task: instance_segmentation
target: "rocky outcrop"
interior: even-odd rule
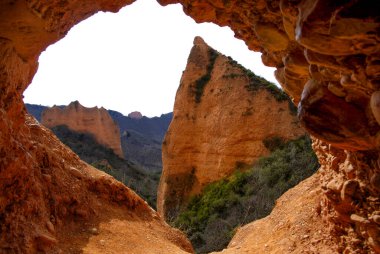
[[[133,119],[140,119],[144,116],[140,113],[142,112],[135,111],[130,113],[129,112],[128,117],[129,117]]]
[[[128,250],[134,253],[187,253],[192,251],[191,246],[183,235],[177,231],[170,228],[147,203],[124,185],[108,175],[99,171],[80,160],[78,156],[59,141],[51,131],[41,125],[30,116],[26,116],[24,124],[19,130],[17,144],[5,139],[2,131],[1,148],[1,171],[2,177],[0,195],[1,228],[0,253],[122,253]],[[2,156],[7,152],[12,154],[12,157]],[[152,240],[146,242],[147,237]],[[9,137],[14,136],[8,132]]]
[[[88,133],[92,134],[96,141],[100,144],[111,149],[119,156],[123,159],[123,152],[121,147],[120,132],[118,125],[109,114],[106,109],[97,107],[89,108],[83,107],[77,100],[64,107],[55,106],[47,109],[42,112],[41,123],[47,127],[52,128],[56,126],[64,125],[75,132]]]
[[[299,107],[299,117],[306,130],[319,140],[315,144],[315,149],[322,165],[321,187],[324,191],[323,196],[322,213],[331,230],[331,234],[339,244],[338,252],[380,253],[380,227],[376,218],[380,212],[379,199],[380,195],[379,184],[380,175],[379,136],[380,127],[378,106],[380,71],[379,55],[380,49],[379,36],[379,3],[365,0],[355,1],[306,0],[294,1],[283,0],[277,1],[201,1],[179,0],[160,0],[161,4],[179,3],[183,5],[185,13],[194,18],[198,22],[212,22],[222,26],[229,26],[235,33],[235,37],[243,39],[251,50],[262,52],[263,64],[276,68],[275,76],[285,90]]]
[[[259,158],[270,153],[265,143],[273,139],[289,140],[304,135],[305,131],[301,127],[289,98],[279,89],[267,81],[255,75],[231,59],[219,53],[207,45],[201,37],[196,37],[176,95],[173,118],[163,143],[163,171],[158,192],[158,211],[168,219],[175,217],[177,213],[190,197],[198,193],[208,184],[230,175],[238,168],[244,165],[251,165]]]
[[[199,22],[207,21],[232,28],[236,37],[243,39],[251,50],[261,51],[264,64],[278,68],[275,74],[285,91],[298,102],[301,121],[308,131],[318,138],[314,147],[320,159],[323,171],[320,183],[323,191],[320,195],[322,216],[334,239],[340,245],[336,252],[380,253],[379,230],[379,181],[380,177],[378,132],[380,128],[378,120],[379,60],[379,2],[369,0],[348,1],[314,0],[279,1],[259,0],[250,1],[238,0],[225,1],[191,0],[159,0],[163,4],[181,2],[185,12]],[[43,218],[54,218],[56,202],[67,202],[74,205],[89,199],[94,200],[97,195],[107,197],[106,188],[75,198],[72,187],[77,181],[74,175],[63,169],[54,179],[66,179],[68,184],[55,182],[52,186],[43,181],[42,169],[55,172],[62,160],[58,159],[51,164],[46,164],[48,158],[57,158],[59,154],[49,138],[37,141],[42,127],[34,126],[37,136],[32,137],[27,122],[22,97],[23,92],[31,81],[38,67],[37,58],[46,47],[63,38],[69,29],[79,22],[100,11],[117,11],[132,0],[89,0],[77,1],[5,0],[0,2],[0,176],[0,205],[1,245],[5,252],[22,252],[26,248],[37,248],[41,243],[55,247],[57,242],[48,235],[40,232],[47,232],[44,227],[53,228]],[[133,215],[134,221],[141,216],[128,207],[122,207],[109,202],[109,210],[115,209]],[[127,227],[116,226],[107,217],[111,230],[141,228],[141,220]],[[146,223],[144,229],[149,230],[149,236],[161,236],[161,226],[151,228]],[[59,233],[65,229],[68,234],[81,230],[71,230],[69,220],[57,229]],[[159,243],[144,240],[146,244],[160,248],[169,242],[164,240]],[[78,185],[75,194],[87,189],[86,185]],[[60,199],[58,193],[66,192],[69,197]],[[139,244],[126,244],[128,249]],[[59,188],[59,192],[53,191],[49,187]],[[145,248],[138,248],[136,253],[141,252]],[[282,222],[288,220],[284,214]],[[84,206],[89,209],[93,203]],[[127,235],[132,239],[133,233]],[[111,180],[110,185],[115,186]]]
[[[125,159],[138,165],[147,171],[160,172],[162,171],[162,155],[161,147],[164,137],[172,118],[172,113],[162,114],[161,116],[149,118],[147,117],[143,117],[139,119],[128,117],[114,110],[107,110],[108,113],[117,124],[120,130],[121,136],[121,145],[123,153]],[[40,123],[42,112],[50,107],[45,106],[25,103],[28,113],[35,117]],[[58,106],[62,108],[64,106]]]

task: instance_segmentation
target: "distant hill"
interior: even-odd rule
[[[43,111],[47,108],[48,108],[47,106],[32,104],[25,103],[26,107],[26,108],[29,114],[33,115],[40,123],[41,121],[41,116]]]
[[[93,166],[113,176],[117,179],[137,192],[142,197],[154,208],[156,204],[156,191],[160,174],[147,172],[132,162],[121,158],[116,154],[115,154],[113,150],[102,145],[97,142],[92,134],[76,132],[71,130],[66,126],[62,125],[50,128],[61,141],[63,143],[70,147],[80,158]]]
[[[108,112],[117,123],[120,129],[122,149],[124,154],[124,158],[143,168],[147,171],[157,172],[161,172],[162,168],[161,147],[162,142],[173,115],[172,113],[163,114],[159,117],[149,118],[145,116],[141,118],[135,118],[126,116],[114,110],[108,110]],[[40,105],[30,104],[26,103],[26,107],[28,112],[41,122],[41,117],[42,111],[49,107]]]
[[[121,136],[121,143],[125,158],[136,163],[137,164],[150,171],[157,172],[161,172],[162,168],[161,147],[163,140],[172,118],[173,113],[163,114],[159,117],[148,118],[144,116],[140,119],[128,117],[116,111],[110,110],[108,111],[111,116],[119,125]]]
[[[117,123],[110,115],[106,109],[102,107],[98,108],[97,106],[89,108],[81,105],[79,101],[75,101],[64,107],[54,106],[50,108],[46,108],[42,113],[41,118],[41,123],[46,127],[52,129],[53,127],[63,125],[67,126],[70,130],[81,133],[91,133],[97,142],[113,150],[119,157],[124,158],[124,155],[122,149],[120,135],[120,129]]]
[[[118,122],[120,128],[121,134],[123,131],[127,131],[132,130],[141,134],[144,136],[154,140],[162,142],[169,125],[171,121],[173,113],[162,114],[160,117],[155,117],[149,118],[144,116],[140,119],[125,116],[118,112],[112,110],[108,110],[109,113],[114,120]]]

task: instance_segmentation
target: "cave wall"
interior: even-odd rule
[[[115,11],[133,1],[40,1],[6,0],[0,2],[0,253],[104,253],[104,248],[115,251],[110,253],[121,253],[128,250],[137,253],[192,253],[192,246],[182,233],[169,227],[149,205],[123,184],[93,168],[80,160],[78,156],[56,138],[53,133],[28,116],[22,99],[24,91],[31,81],[38,68],[38,56],[49,45],[62,38],[73,25],[99,11]],[[117,241],[107,237],[113,231],[124,241]],[[108,239],[107,242],[99,242],[96,237]],[[140,236],[149,237],[153,240],[147,241]],[[120,224],[110,223],[111,219],[116,220]],[[100,229],[103,224],[108,230]]]
[[[379,17],[380,2],[367,0],[358,1],[294,0],[219,1],[159,0],[163,5],[180,2],[183,6],[184,12],[198,22],[212,22],[222,26],[229,26],[234,32],[236,37],[243,40],[251,50],[262,52],[262,60],[265,65],[276,68],[275,76],[283,88],[293,99],[298,108],[298,115],[304,127],[318,140],[314,146],[322,166],[321,186],[325,195],[322,199],[322,210],[333,235],[341,245],[340,251],[369,250],[380,252],[380,238],[379,217],[380,211],[379,188],[380,184],[379,131],[380,116],[379,111],[380,66]]]
[[[235,36],[245,41],[251,50],[263,52],[262,58],[264,65],[276,67],[275,76],[284,89],[299,107],[299,117],[304,127],[318,140],[314,146],[322,165],[321,186],[325,194],[321,198],[323,214],[342,249],[349,251],[359,250],[380,252],[380,194],[379,124],[380,120],[380,85],[379,2],[368,0],[280,0],[257,0],[253,1],[235,0],[160,0],[160,4],[181,3],[186,14],[198,22],[212,22],[222,26],[229,26],[235,32]],[[0,174],[0,213],[4,216],[7,212],[4,208],[12,201],[5,191],[11,187],[16,188],[27,183],[25,176],[30,170],[28,147],[31,138],[28,133],[22,95],[37,70],[37,58],[46,47],[62,38],[72,26],[99,11],[115,11],[133,1],[127,0],[56,0],[47,2],[39,0],[5,0],[0,3]],[[0,233],[3,238],[6,229],[4,224]],[[20,194],[17,198],[20,202],[26,198]]]

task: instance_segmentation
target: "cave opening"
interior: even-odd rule
[[[49,106],[58,105],[67,105],[71,102],[77,100],[86,107],[96,106],[119,111],[125,115],[136,110],[148,117],[155,117],[173,110],[175,94],[195,36],[201,36],[211,46],[236,60],[259,75],[277,84],[273,74],[274,69],[263,65],[261,61],[261,53],[256,53],[249,50],[243,41],[236,39],[229,27],[220,27],[211,23],[196,24],[191,18],[183,14],[182,8],[179,4],[163,7],[153,0],[137,1],[130,5],[121,9],[117,14],[111,13],[98,13],[74,26],[63,39],[50,46],[39,56],[39,68],[31,83],[24,93],[24,102]]]
[[[141,111],[151,117],[159,116],[172,110],[175,96],[182,72],[185,68],[187,58],[194,36],[201,35],[207,42],[216,43],[213,48],[233,57],[228,60],[235,59],[254,70],[256,74],[277,83],[273,75],[273,69],[263,66],[260,55],[249,50],[243,42],[233,38],[233,32],[228,28],[222,28],[209,24],[195,24],[193,20],[183,14],[178,5],[163,8],[153,1],[138,1],[132,5],[120,10],[118,14],[101,13],[97,14],[73,27],[66,37],[48,48],[39,58],[40,65],[32,83],[24,93],[25,102],[48,106],[57,105],[67,105],[72,101],[78,101],[87,107],[97,106],[118,111],[125,115],[134,110]],[[140,161],[127,162],[127,166],[109,151],[103,151],[90,134],[73,132],[66,126],[59,125],[52,127],[53,132],[66,144],[84,160],[93,166],[113,176],[136,191],[154,208],[157,202],[154,194],[158,187],[158,180],[161,172],[158,166],[152,174]],[[232,217],[226,211],[221,215],[227,218],[215,218],[205,223],[209,226],[201,232],[189,232],[190,228],[184,228],[183,219],[175,221],[167,217],[171,224],[188,232],[197,251],[206,252],[220,250],[226,246],[236,229],[237,225],[243,225],[269,214],[273,207],[275,199],[286,190],[302,179],[301,178],[286,187],[282,187],[269,199],[257,195],[249,199],[242,197],[237,206],[233,205],[227,209],[232,210]],[[122,151],[129,151],[123,155],[134,154],[128,146],[128,142],[135,142],[136,129],[120,129]],[[141,15],[144,10],[157,8],[168,11],[148,14],[150,18],[162,22],[154,22],[153,28],[151,22],[143,23],[146,18]],[[161,137],[155,140],[156,153],[148,153],[142,160],[148,160],[147,156],[157,156],[157,151],[161,152],[161,145],[165,132]],[[310,172],[305,172],[304,177],[308,176],[317,169],[316,158],[307,158],[311,160]],[[254,184],[252,173],[244,174],[246,185]],[[247,109],[241,114],[246,117],[252,114],[252,107]],[[258,199],[263,203],[256,210],[251,208]],[[140,24],[129,30],[125,28],[126,24]],[[283,139],[276,136],[272,138],[279,138],[282,145],[277,145],[273,151],[281,146],[285,147]],[[252,165],[241,164],[245,167],[238,166],[239,171]],[[123,20],[121,16],[132,16],[131,20]],[[272,181],[271,186],[277,188],[277,180]],[[310,148],[310,141],[306,140],[305,147]],[[172,15],[176,17],[173,19],[163,19]],[[153,149],[145,144],[144,149]],[[182,21],[177,15],[187,20]],[[152,107],[142,108],[148,104]],[[139,167],[144,168],[142,173]],[[166,30],[160,30],[163,26]]]
[[[141,111],[144,115],[145,122],[153,119],[151,124],[161,124],[154,120],[173,110],[174,98],[195,36],[201,36],[216,49],[250,68],[257,74],[277,83],[273,75],[273,68],[263,66],[260,53],[255,53],[249,50],[243,41],[233,38],[233,32],[228,28],[222,28],[212,24],[197,24],[190,18],[182,13],[181,6],[173,5],[163,8],[155,1],[137,1],[133,5],[123,8],[117,14],[99,13],[74,26],[63,39],[48,48],[39,58],[39,69],[24,95],[28,110],[33,111],[33,104],[47,106],[71,104],[75,107],[104,107],[114,111],[108,111],[120,128],[122,155],[128,162],[126,163],[111,152],[103,149],[92,134],[87,131],[79,131],[64,121],[50,125],[42,119],[43,110],[37,118],[52,129],[62,142],[66,144],[84,160],[93,166],[113,176],[133,189],[146,200],[152,207],[156,208],[156,193],[162,168],[161,155],[161,144],[171,119],[166,117],[166,126],[159,135],[152,137],[138,130],[146,127],[136,124],[131,127],[133,119],[121,118],[120,113],[126,115],[134,110]],[[215,229],[223,227],[221,235],[225,235],[226,224],[241,225],[267,214],[272,208],[271,201],[263,201],[261,211],[251,211],[255,216],[249,216],[250,209],[244,211],[246,218],[242,221],[236,219],[244,208],[238,207],[236,213],[228,219],[219,219],[209,224]],[[205,251],[221,250],[231,238],[219,236],[219,240],[211,239],[195,248]],[[180,221],[175,222],[168,218],[172,224],[186,231]],[[248,116],[252,113],[252,107],[245,110],[242,114]],[[59,117],[47,111],[44,117]],[[203,240],[195,238],[192,232],[192,240],[195,244]],[[230,235],[235,226],[228,226],[227,234]],[[215,235],[214,229],[202,234]],[[108,125],[109,131],[114,127]],[[80,109],[85,112],[91,109]],[[95,113],[89,113],[88,118]],[[72,116],[77,121],[82,121]]]
[[[300,104],[300,117],[305,127],[316,137],[313,146],[322,164],[320,175],[305,181],[282,197],[272,215],[240,230],[225,252],[300,252],[307,251],[319,253],[339,252],[379,253],[379,157],[378,140],[379,122],[378,27],[377,2],[364,0],[360,1],[215,1],[159,0],[163,5],[181,1],[187,14],[199,22],[209,21],[228,26],[254,50],[263,52],[262,60],[267,65],[277,67],[276,76],[285,90]],[[64,253],[81,252],[94,253],[106,248],[121,252],[127,249],[136,253],[175,253],[192,252],[191,246],[183,235],[167,226],[156,212],[119,182],[88,167],[45,128],[35,123],[25,112],[22,95],[37,70],[37,58],[46,47],[62,38],[72,26],[100,10],[115,12],[132,1],[126,0],[66,1],[8,0],[0,2],[0,54],[0,163],[0,196],[1,252],[10,253]],[[102,237],[112,235],[111,228],[121,237],[123,241],[109,241]],[[193,166],[190,171],[195,175],[200,169]],[[213,79],[207,75],[200,83]],[[250,115],[253,111],[247,110],[244,115]],[[190,178],[189,183],[198,182]]]

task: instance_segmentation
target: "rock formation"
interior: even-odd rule
[[[172,229],[160,219],[157,213],[132,191],[110,176],[101,172],[85,163],[75,154],[58,140],[51,131],[41,125],[31,117],[27,116],[22,128],[18,134],[22,134],[18,140],[17,144],[2,139],[1,148],[1,153],[12,151],[12,157],[1,156],[1,172],[2,176],[0,198],[1,224],[0,253],[122,253],[127,250],[136,253],[186,253],[192,249],[184,236]],[[152,241],[145,241],[147,236]]]
[[[200,37],[196,37],[176,95],[173,118],[163,143],[163,171],[158,192],[158,211],[168,219],[172,218],[187,201],[189,197],[199,193],[205,185],[231,175],[240,165],[251,165],[259,158],[270,153],[262,141],[278,138],[285,140],[294,139],[305,134],[299,122],[289,99],[282,91],[267,81],[254,75],[231,59],[210,48]],[[207,81],[201,81],[207,77]]]
[[[140,119],[144,116],[140,113],[142,112],[135,111],[130,113],[129,112],[128,117],[135,119]]]
[[[322,165],[320,179],[320,185],[323,191],[319,194],[321,216],[315,223],[325,222],[333,240],[338,244],[337,252],[380,253],[379,229],[380,166],[378,133],[380,129],[378,104],[380,71],[379,57],[379,2],[370,0],[346,1],[320,0],[252,0],[211,1],[205,0],[160,0],[161,4],[182,3],[185,13],[198,22],[212,22],[222,26],[229,26],[252,50],[261,51],[264,64],[277,68],[275,75],[285,90],[299,105],[299,116],[306,129],[316,137],[314,147]],[[49,245],[53,248],[75,240],[66,238],[72,233],[81,234],[80,228],[73,228],[72,215],[86,215],[81,208],[95,213],[100,202],[107,201],[107,211],[133,218],[126,227],[107,217],[109,237],[114,232],[128,228],[128,232],[122,242],[128,250],[135,248],[137,254],[147,250],[138,246],[141,241],[132,233],[142,229],[145,237],[158,237],[160,241],[143,241],[154,254],[154,246],[159,253],[180,253],[174,236],[180,236],[168,228],[162,221],[149,225],[149,218],[133,209],[129,202],[118,203],[110,200],[132,200],[134,195],[119,195],[118,189],[125,193],[130,192],[115,181],[85,177],[88,181],[79,181],[75,170],[70,171],[62,168],[71,163],[63,162],[59,148],[61,144],[50,135],[43,138],[43,126],[28,123],[22,98],[22,94],[37,71],[39,54],[49,46],[63,37],[72,26],[100,11],[116,11],[134,1],[130,0],[89,0],[77,1],[5,0],[0,2],[0,196],[0,237],[2,252],[16,252],[27,253]],[[105,239],[99,239],[87,252],[97,253],[92,247],[104,250]],[[48,230],[62,234],[64,238],[53,238]],[[69,162],[76,155],[68,153],[65,157]],[[85,244],[90,237],[83,233],[81,238]],[[89,219],[84,218],[78,225],[83,226]],[[288,221],[286,213],[280,223]],[[159,249],[167,246],[172,249],[165,251]],[[300,199],[306,207],[308,200]],[[141,203],[141,210],[149,209]],[[89,181],[96,180],[95,188]],[[293,252],[303,252],[301,247]],[[173,232],[171,236],[163,232]],[[248,243],[242,240],[241,246]],[[101,201],[95,200],[98,195]]]
[[[265,65],[276,67],[275,76],[285,90],[298,105],[300,122],[316,139],[314,147],[321,164],[321,188],[323,189],[322,216],[331,229],[331,236],[340,244],[337,252],[380,253],[380,229],[378,217],[380,213],[380,180],[379,133],[380,129],[378,100],[380,79],[379,2],[367,0],[349,1],[314,0],[246,1],[216,1],[160,0],[160,4],[181,3],[184,8],[184,12],[198,22],[212,22],[222,26],[229,26],[235,33],[235,37],[243,39],[251,50],[262,52],[262,60]]]
[[[112,110],[107,110],[108,113],[117,124],[120,130],[121,136],[121,145],[123,153],[125,159],[134,163],[145,169],[143,170],[154,172],[162,172],[162,154],[161,147],[164,137],[172,118],[172,113],[162,114],[161,116],[152,118],[144,117],[138,119],[125,116],[119,112]],[[45,106],[25,103],[28,113],[35,117],[40,123],[42,112],[50,107]],[[58,106],[62,108],[64,106]]]
[[[320,198],[322,194],[319,183],[319,172],[299,184],[296,188],[291,189],[278,199],[275,207],[270,215],[266,217],[239,228],[226,249],[220,252],[224,254],[247,253],[279,253],[283,254],[298,253],[317,253],[330,254],[337,253],[338,246],[331,236],[329,230],[320,220],[320,213],[321,209]]]
[[[90,108],[83,107],[77,100],[64,107],[60,107],[56,106],[49,108],[42,112],[41,123],[47,127],[50,128],[61,125],[65,125],[70,129],[77,132],[88,133],[92,134],[98,143],[110,148],[119,156],[123,159],[123,152],[121,147],[120,132],[119,128],[116,122],[112,119],[107,110],[102,107],[100,108],[96,107]]]

